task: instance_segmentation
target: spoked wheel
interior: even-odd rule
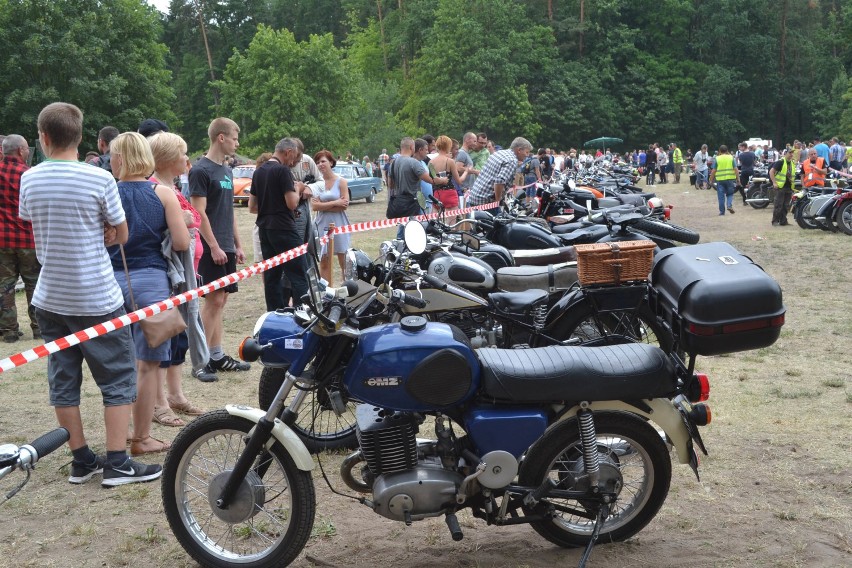
[[[600,531],[599,542],[622,541],[636,534],[652,520],[661,507],[668,493],[671,477],[671,463],[668,451],[660,435],[649,423],[634,415],[618,412],[601,412],[594,414],[600,469],[599,488],[617,493],[617,499],[610,505],[609,513]],[[539,487],[548,476],[560,490],[589,490],[588,478],[585,474],[582,448],[577,420],[571,418],[550,431],[530,449],[520,471],[519,481],[522,486]],[[541,514],[551,510],[554,514],[553,518],[532,523],[532,528],[549,541],[563,547],[584,547],[592,535],[596,501],[545,498],[533,512]]]
[[[310,452],[317,453],[324,450],[351,449],[357,447],[355,412],[356,403],[348,399],[337,386],[337,382],[333,381],[331,385],[307,392],[296,422],[291,426]],[[267,411],[284,380],[287,369],[267,367],[263,369],[259,383],[258,394],[260,408]],[[288,397],[288,401],[299,392],[295,387]]]
[[[201,416],[183,429],[175,440],[166,458],[162,479],[162,490],[164,509],[172,531],[186,552],[201,565],[223,568],[237,566],[255,567],[284,566],[293,561],[306,544],[313,526],[315,511],[315,493],[310,473],[298,469],[291,457],[278,442],[258,456],[254,465],[241,484],[233,503],[226,509],[217,508],[216,501],[245,444],[246,435],[256,425],[248,420],[228,414],[224,409]]]
[[[623,343],[627,341],[656,345],[668,353],[672,349],[673,341],[670,333],[657,323],[656,317],[645,302],[637,309],[597,313],[589,302],[581,302],[571,307],[554,329],[549,335],[562,341],[572,340],[574,344],[593,346]]]

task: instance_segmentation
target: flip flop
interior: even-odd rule
[[[130,448],[130,452],[131,456],[137,456],[147,454],[158,453],[166,451],[170,449],[172,443],[159,440],[150,436],[147,436],[143,438],[135,438],[131,441]],[[159,445],[152,449],[141,449],[141,442],[151,440],[158,443]]]
[[[155,405],[152,420],[154,422],[165,426],[174,427],[181,427],[185,426],[185,422],[176,415],[170,407],[156,406]]]
[[[190,416],[199,416],[205,413],[207,411],[195,405],[189,401],[184,402],[180,403],[169,400],[169,405],[171,409],[177,412]]]

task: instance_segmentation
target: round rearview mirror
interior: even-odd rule
[[[425,251],[427,240],[426,232],[421,223],[417,221],[410,221],[405,225],[404,232],[404,240],[407,248],[414,254],[420,254]]]
[[[569,188],[573,190],[574,189],[576,189],[576,184],[575,180],[571,179],[569,179],[568,182]]]

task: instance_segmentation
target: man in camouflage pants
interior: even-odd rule
[[[19,329],[15,296],[15,290],[19,275],[23,281],[27,298],[29,318],[34,339],[42,339],[31,301],[41,267],[37,259],[31,224],[18,218],[21,173],[28,169],[29,146],[22,136],[13,134],[6,137],[1,144],[4,157],[0,166],[0,333],[6,343],[16,342],[24,334]]]

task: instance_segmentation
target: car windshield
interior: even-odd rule
[[[349,165],[336,165],[333,169],[335,173],[347,179],[352,179],[357,177],[357,171],[355,166]]]
[[[255,167],[237,167],[232,170],[234,178],[251,178],[255,170]]]

